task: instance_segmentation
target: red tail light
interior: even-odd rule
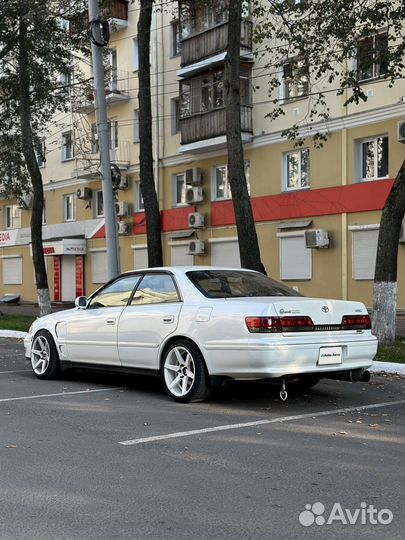
[[[346,315],[342,317],[342,325],[344,330],[354,330],[367,329],[371,329],[371,320],[369,315]]]
[[[310,331],[314,330],[313,322],[310,317],[304,316],[293,316],[289,317],[247,317],[245,320],[249,332],[254,333],[274,333],[289,332]]]

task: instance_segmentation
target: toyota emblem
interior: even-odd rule
[[[328,306],[322,306],[322,308],[321,308],[324,313],[325,313],[329,312],[329,310]]]

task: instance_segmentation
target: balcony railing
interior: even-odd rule
[[[84,178],[94,178],[100,176],[100,154],[93,142],[94,147],[89,149],[90,140],[87,138],[77,142],[78,147],[76,160],[77,167],[74,171],[73,176]],[[110,151],[110,162],[118,165],[123,170],[127,169],[130,163],[130,142],[119,140]]]
[[[182,40],[181,45],[181,66],[183,67],[226,50],[228,38],[228,23],[226,22],[197,34],[190,35]],[[241,48],[251,50],[252,48],[252,22],[247,20],[242,21],[241,36]]]
[[[225,135],[226,131],[226,109],[222,108],[204,113],[194,115],[180,119],[181,135],[181,144],[183,145],[203,140]],[[241,126],[242,132],[253,133],[252,122],[252,106],[241,106]]]

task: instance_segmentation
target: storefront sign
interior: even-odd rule
[[[43,251],[45,256],[64,255],[85,255],[87,251],[86,239],[65,239],[53,242],[52,241],[44,242],[43,245]]]
[[[17,228],[12,230],[6,231],[0,231],[0,247],[15,246],[18,232]]]

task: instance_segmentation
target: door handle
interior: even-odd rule
[[[116,319],[114,318],[109,318],[111,319],[107,319],[106,322],[107,325],[114,325],[116,323]]]
[[[174,321],[174,316],[165,316],[167,317],[163,317],[163,322],[166,323],[173,323]]]

